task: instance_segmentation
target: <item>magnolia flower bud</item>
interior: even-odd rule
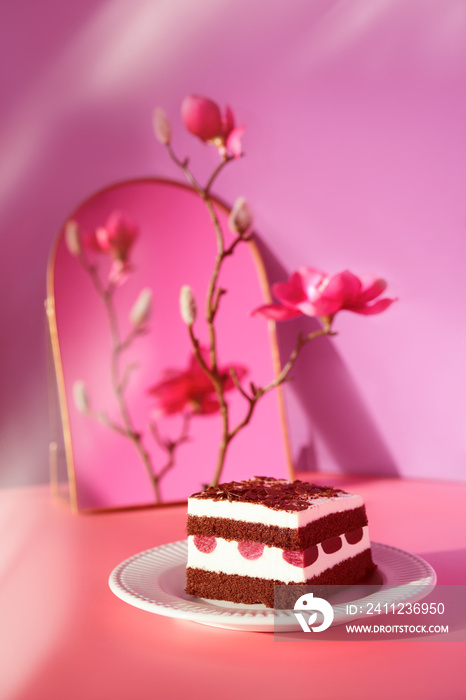
[[[68,249],[70,253],[74,256],[78,256],[82,253],[80,238],[80,231],[78,223],[74,219],[67,222],[65,229],[65,241]]]
[[[180,310],[183,321],[189,326],[193,324],[196,318],[197,314],[197,308],[193,293],[191,289],[188,285],[184,285],[181,289],[180,294]]]
[[[152,290],[149,288],[145,288],[140,293],[130,312],[130,322],[136,327],[141,326],[147,322],[150,316],[152,308]]]
[[[83,381],[76,381],[73,386],[73,396],[75,405],[79,412],[85,414],[89,412],[89,401],[86,387]]]
[[[161,144],[166,145],[170,143],[171,139],[171,126],[168,118],[165,112],[162,108],[156,108],[154,112],[154,116],[153,121],[154,131],[157,139]]]
[[[229,217],[229,226],[231,230],[241,236],[248,230],[252,223],[252,215],[248,203],[244,197],[239,197],[235,202]]]
[[[116,209],[109,217],[104,226],[99,226],[95,231],[95,238],[97,245],[101,252],[110,253],[115,260],[125,263],[129,260],[130,252],[136,241],[139,233],[139,228],[126,214]]]

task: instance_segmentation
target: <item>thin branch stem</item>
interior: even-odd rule
[[[209,178],[205,187],[201,186],[190,169],[188,159],[181,161],[175,154],[170,143],[166,146],[171,159],[183,172],[188,181],[206,206],[215,232],[217,247],[217,253],[206,296],[206,317],[209,339],[209,350],[210,364],[207,363],[201,351],[200,343],[194,332],[193,325],[188,325],[190,339],[196,359],[213,384],[218,398],[222,424],[222,433],[215,472],[210,485],[217,485],[221,477],[229,445],[239,432],[249,424],[259,401],[266,394],[286,381],[303,347],[313,339],[327,335],[334,335],[329,322],[321,329],[305,336],[299,335],[295,347],[287,361],[276,377],[264,387],[257,387],[251,382],[249,394],[242,386],[234,369],[230,371],[231,377],[237,389],[248,404],[243,419],[232,428],[230,426],[229,407],[225,399],[225,377],[221,377],[218,365],[215,320],[222,296],[227,290],[217,287],[223,263],[227,257],[232,256],[238,244],[249,240],[250,236],[246,234],[238,235],[226,248],[222,228],[210,194],[211,189],[218,176],[234,157],[228,155],[224,156]]]
[[[111,420],[107,414],[103,412],[99,412],[89,411],[88,415],[119,434],[128,438],[128,434],[126,429],[117,423]]]
[[[153,488],[156,503],[161,501],[158,479],[155,478],[151,457],[144,444],[141,433],[135,429],[125,397],[125,390],[131,373],[135,365],[130,365],[125,368],[122,379],[120,371],[120,356],[131,344],[136,337],[141,334],[141,329],[137,328],[131,331],[125,340],[121,341],[116,311],[113,299],[115,285],[110,282],[106,289],[102,283],[96,266],[89,263],[85,254],[81,253],[80,258],[83,266],[90,276],[98,295],[102,299],[108,318],[110,329],[112,353],[111,358],[111,379],[112,387],[118,406],[122,422],[122,427],[114,422],[105,413],[96,413],[90,414],[95,418],[120,434],[128,438],[134,445],[143,463]]]
[[[175,454],[178,447],[189,440],[189,428],[191,415],[187,413],[183,415],[183,422],[180,434],[175,440],[166,439],[162,438],[155,422],[151,420],[150,429],[152,434],[156,442],[167,454],[168,458],[165,465],[155,477],[157,481],[160,481],[165,475],[175,464]]]
[[[290,373],[302,349],[307,343],[316,338],[327,335],[336,335],[329,327],[311,333],[304,337],[298,336],[297,343],[288,360],[276,378],[264,387],[255,387],[251,395],[247,395],[243,390],[241,392],[249,402],[249,407],[245,418],[236,427],[231,434],[232,437],[249,423],[255,408],[258,402],[263,396],[287,381]]]
[[[228,156],[227,154],[213,172],[208,181],[204,189],[205,195],[209,196],[212,187],[215,181],[221,172],[224,168],[230,161],[234,159],[234,156]]]
[[[146,448],[145,448],[141,434],[135,430],[120,379],[120,374],[119,363],[122,350],[127,348],[128,344],[122,344],[120,338],[116,313],[113,301],[113,294],[108,292],[104,294],[103,299],[109,319],[112,343],[111,375],[113,388],[119,408],[123,423],[127,431],[128,437],[133,443],[143,462],[150,480],[153,486],[156,502],[160,502],[160,493],[158,481],[154,477],[154,471],[151,458]]]
[[[128,384],[131,374],[138,368],[139,364],[135,362],[126,366],[124,370],[122,378],[120,382],[120,387],[121,393],[125,391]]]

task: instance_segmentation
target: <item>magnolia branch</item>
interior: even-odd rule
[[[222,434],[216,468],[211,485],[216,485],[220,480],[228,448],[235,436],[250,423],[256,407],[262,397],[286,381],[303,347],[309,342],[317,337],[334,334],[331,330],[331,320],[325,323],[324,327],[305,336],[299,335],[295,347],[287,361],[276,377],[264,387],[258,387],[250,382],[250,393],[243,388],[234,369],[230,370],[231,377],[237,389],[247,403],[247,410],[242,420],[234,428],[230,427],[229,407],[225,398],[225,385],[226,377],[221,376],[218,367],[216,330],[214,322],[219,309],[220,301],[226,290],[218,286],[222,266],[226,258],[232,256],[239,243],[250,241],[250,237],[243,229],[227,248],[223,233],[210,193],[212,187],[218,176],[234,157],[226,155],[215,169],[204,187],[199,184],[189,167],[189,159],[180,160],[174,152],[170,142],[165,144],[171,159],[183,172],[188,181],[206,206],[215,231],[217,243],[217,253],[206,296],[206,320],[208,329],[210,365],[206,362],[201,351],[200,343],[194,332],[193,326],[194,320],[187,323],[190,338],[197,361],[213,383],[219,402],[219,408],[222,420]]]
[[[90,416],[98,420],[119,434],[124,436],[132,442],[141,458],[153,488],[156,502],[160,502],[159,476],[155,475],[150,454],[145,447],[141,433],[135,429],[125,396],[125,392],[131,372],[136,368],[134,363],[126,366],[122,373],[120,369],[120,360],[123,353],[129,348],[136,337],[146,332],[144,328],[136,328],[131,331],[125,340],[121,340],[113,297],[115,286],[111,281],[106,289],[102,284],[96,267],[89,263],[85,255],[81,253],[81,262],[85,270],[89,273],[97,293],[103,302],[109,322],[112,346],[111,365],[111,378],[112,388],[116,398],[122,422],[122,426],[113,421],[104,413],[89,412]]]
[[[162,437],[155,422],[151,420],[150,427],[151,432],[158,446],[165,451],[168,458],[166,463],[162,469],[158,473],[156,478],[159,480],[163,478],[168,471],[175,465],[175,455],[178,447],[189,440],[189,428],[191,415],[187,413],[183,415],[183,422],[181,431],[179,437],[175,440],[167,439]]]
[[[239,391],[249,403],[249,408],[245,417],[230,434],[230,439],[249,423],[255,408],[259,400],[266,394],[280,385],[289,380],[289,375],[303,347],[310,341],[318,337],[337,334],[327,327],[311,333],[306,336],[299,335],[297,343],[288,360],[275,379],[263,387],[256,387],[251,381],[250,386],[251,393],[249,394],[244,390],[240,383],[234,368],[230,370],[233,382]]]
[[[166,149],[171,159],[183,172],[186,178],[200,198],[204,201],[216,234],[217,253],[213,271],[209,284],[206,297],[206,319],[208,327],[210,357],[213,373],[217,371],[217,346],[214,322],[219,306],[220,299],[226,290],[216,288],[222,265],[226,257],[231,256],[237,244],[245,238],[239,237],[225,250],[224,236],[214,205],[210,196],[210,191],[217,178],[222,171],[234,158],[228,155],[223,158],[210,177],[205,187],[200,185],[190,169],[188,159],[180,160],[176,155],[170,143],[166,143]]]
[[[201,351],[200,343],[194,332],[193,325],[195,319],[188,319],[187,324],[192,346],[198,362],[212,382],[217,395],[222,422],[222,434],[216,468],[211,485],[216,485],[220,479],[229,445],[239,432],[249,424],[259,401],[266,394],[286,381],[303,347],[310,341],[320,336],[333,334],[330,328],[331,322],[327,323],[323,329],[310,333],[306,336],[299,335],[295,347],[288,360],[276,377],[264,387],[257,387],[251,381],[249,393],[242,387],[236,371],[232,369],[230,373],[235,386],[247,403],[247,409],[243,418],[234,428],[230,427],[229,407],[225,399],[225,378],[220,375],[217,354],[217,340],[214,322],[219,309],[221,298],[227,291],[218,285],[222,266],[226,258],[232,256],[239,244],[251,239],[242,228],[229,246],[225,248],[225,240],[218,216],[210,195],[211,188],[222,171],[235,157],[223,154],[221,161],[209,178],[205,187],[199,184],[190,168],[188,159],[180,160],[176,155],[169,140],[165,144],[170,158],[182,171],[194,190],[206,205],[215,232],[217,243],[217,253],[206,296],[206,319],[209,337],[209,348],[210,366],[206,361]]]
[[[264,387],[257,387],[250,383],[251,394],[244,390],[235,371],[231,370],[231,377],[238,391],[249,404],[243,420],[230,430],[229,407],[225,398],[225,377],[220,376],[217,358],[217,342],[214,322],[219,308],[220,299],[227,291],[217,286],[223,264],[226,258],[232,256],[238,244],[249,240],[250,236],[243,231],[235,238],[228,248],[226,248],[222,229],[210,195],[210,190],[219,174],[234,157],[226,156],[215,169],[204,188],[198,182],[190,169],[188,160],[181,161],[175,154],[170,143],[166,143],[166,148],[172,160],[183,172],[188,181],[206,205],[216,234],[217,252],[213,271],[208,286],[206,298],[206,318],[209,336],[210,367],[206,362],[200,350],[200,343],[194,332],[193,323],[188,323],[189,334],[195,355],[201,367],[213,383],[219,402],[219,408],[222,420],[222,434],[216,468],[211,485],[216,485],[220,479],[229,445],[236,435],[249,424],[259,400],[267,393],[281,384],[286,380],[302,348],[307,342],[319,336],[330,334],[330,325],[305,337],[299,336],[296,345],[287,362],[274,380]]]
[[[209,362],[203,355],[199,341],[193,330],[193,325],[196,319],[196,305],[189,286],[183,287],[180,297],[182,317],[188,327],[195,357],[215,388],[222,418],[222,436],[215,475],[211,485],[216,485],[220,478],[229,444],[240,431],[248,425],[260,399],[266,394],[288,380],[291,371],[302,348],[309,342],[319,337],[335,335],[331,329],[333,318],[338,311],[345,309],[360,313],[374,314],[384,311],[394,300],[385,298],[369,304],[382,293],[386,285],[384,279],[374,278],[369,283],[365,283],[347,270],[332,277],[306,267],[297,272],[286,286],[289,303],[282,306],[281,320],[294,317],[297,311],[303,313],[292,300],[296,295],[296,284],[302,285],[301,294],[309,296],[308,272],[313,274],[312,315],[320,318],[324,326],[320,330],[304,335],[298,335],[296,345],[284,366],[273,380],[263,387],[256,386],[251,382],[247,391],[241,384],[240,379],[234,369],[230,371],[230,378],[221,374],[218,364],[217,351],[217,341],[214,322],[220,307],[221,298],[227,291],[218,285],[224,259],[232,255],[239,244],[251,239],[247,232],[251,224],[251,217],[246,203],[241,197],[237,200],[230,214],[229,223],[231,230],[238,235],[227,248],[218,216],[210,192],[219,175],[231,161],[241,156],[241,137],[244,127],[237,127],[232,110],[227,107],[223,115],[218,105],[211,100],[193,94],[185,98],[182,107],[183,120],[187,129],[205,143],[217,147],[221,161],[214,169],[205,186],[200,185],[189,166],[189,159],[181,160],[176,156],[171,145],[171,125],[164,111],[157,108],[154,117],[154,127],[157,138],[166,148],[171,159],[181,169],[190,185],[205,204],[212,222],[217,242],[217,253],[206,296],[206,317],[209,339]],[[224,397],[228,387],[225,381],[229,378],[248,405],[243,418],[234,428],[230,428],[229,408]],[[260,308],[266,318],[273,319],[276,305],[269,304]],[[322,303],[329,289],[334,293]],[[340,291],[335,299],[335,289]]]
[[[228,432],[227,443],[228,445],[238,433],[250,423],[256,407],[260,399],[268,393],[289,379],[289,375],[303,347],[310,341],[318,337],[328,335],[337,335],[328,327],[323,329],[313,332],[304,337],[298,336],[297,343],[287,362],[275,379],[263,387],[256,387],[251,381],[250,386],[250,395],[245,391],[241,385],[234,368],[230,370],[231,377],[238,390],[248,403],[248,407],[245,415],[242,421],[237,424],[235,428]],[[214,477],[213,484],[217,484],[221,474],[221,464],[220,468]]]

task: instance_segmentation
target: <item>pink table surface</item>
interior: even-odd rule
[[[64,504],[52,498],[46,486],[0,491],[0,699],[5,700],[103,700],[159,698],[337,698],[441,698],[447,700],[466,697],[464,674],[465,643],[426,642],[366,642],[278,643],[272,634],[228,631],[147,613],[116,598],[108,588],[108,576],[115,566],[135,553],[185,537],[185,507],[73,516]],[[436,569],[439,583],[466,584],[466,484],[403,481],[318,474],[314,481],[333,484],[362,495],[366,501],[372,538],[421,555]]]

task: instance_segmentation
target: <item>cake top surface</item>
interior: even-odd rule
[[[285,480],[259,476],[246,481],[234,481],[209,487],[205,491],[192,495],[191,498],[202,500],[223,501],[247,503],[262,505],[275,510],[302,511],[307,509],[323,499],[336,498],[350,495],[343,491],[327,486],[320,486],[297,480],[290,482]]]

